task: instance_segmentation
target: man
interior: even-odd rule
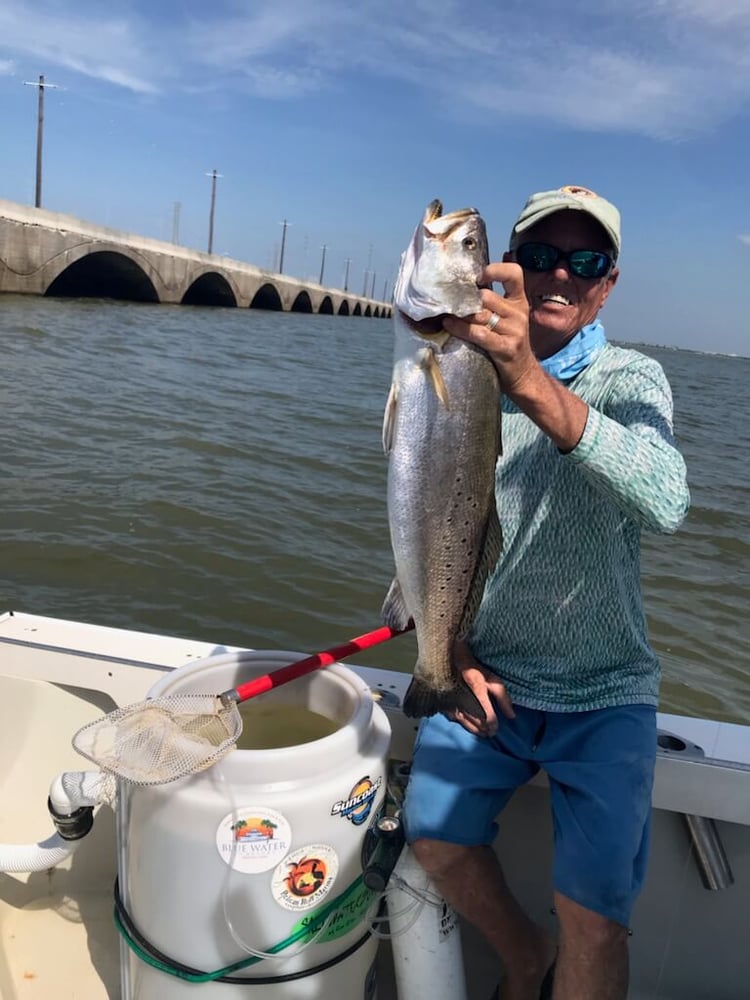
[[[624,1000],[628,982],[627,931],[631,908],[645,875],[656,736],[659,666],[647,638],[639,582],[640,529],[673,533],[690,505],[684,463],[673,440],[671,391],[660,365],[642,354],[608,345],[598,315],[619,278],[620,216],[615,206],[586,188],[568,187],[532,195],[515,223],[503,262],[487,266],[485,279],[503,284],[505,295],[482,290],[483,311],[467,319],[447,318],[446,330],[487,350],[499,373],[502,390],[503,453],[497,465],[497,498],[505,546],[467,641],[456,645],[456,664],[486,712],[486,718],[436,716],[421,723],[405,805],[406,832],[414,852],[444,898],[481,930],[505,963],[504,1000]],[[491,846],[497,830],[494,820],[516,789],[542,768],[548,773],[554,825],[554,902],[560,934],[557,943],[526,916],[508,889]]]

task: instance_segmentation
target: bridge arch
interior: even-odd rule
[[[325,295],[322,300],[319,307],[318,311],[320,314],[333,315],[334,313],[333,303],[331,298],[329,295]]]
[[[270,283],[264,283],[258,290],[253,297],[248,308],[253,308],[277,311],[282,311],[283,307],[281,298],[278,291],[274,285]]]
[[[353,310],[352,315],[357,316],[361,316],[362,314],[361,304],[358,302],[356,302]]]
[[[313,311],[312,302],[309,294],[304,289],[297,294],[292,304],[290,311],[304,313],[312,313]]]
[[[364,316],[367,317],[371,317],[372,313],[371,306],[368,304],[365,308],[364,312]]]
[[[237,307],[237,295],[227,277],[216,271],[206,271],[191,282],[181,300],[182,305],[194,305],[228,307]]]
[[[348,301],[345,298],[341,303],[338,310],[338,315],[349,316],[350,314],[350,310]]]
[[[154,281],[142,264],[120,248],[115,249],[93,248],[89,245],[60,255],[55,260],[60,266],[44,292],[45,296],[78,297],[96,297],[155,303],[161,300]]]

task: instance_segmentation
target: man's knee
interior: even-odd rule
[[[586,907],[559,893],[555,893],[555,906],[560,928],[561,936],[569,940],[586,942],[588,948],[595,950],[617,947],[627,943],[628,935],[628,928],[620,923]]]
[[[425,838],[419,838],[410,844],[410,848],[423,870],[431,877],[435,879],[441,879],[447,876],[461,865],[462,861],[473,848],[453,843]]]

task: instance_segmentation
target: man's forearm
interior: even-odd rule
[[[588,414],[588,405],[558,381],[547,374],[539,365],[535,365],[526,375],[508,394],[515,403],[555,444],[564,453],[572,451],[580,440],[586,425]]]

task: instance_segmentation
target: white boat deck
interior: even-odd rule
[[[750,950],[747,946],[747,917],[750,910],[750,727],[659,714],[662,743],[655,782],[653,847],[649,878],[634,915],[632,945],[633,984],[628,1000],[738,1000],[750,996]],[[0,844],[36,842],[53,832],[45,804],[50,780],[63,769],[80,770],[83,762],[70,746],[70,736],[81,724],[118,705],[140,700],[164,671],[229,648],[192,640],[139,633],[15,613],[0,614],[0,680],[3,720],[0,735],[2,809],[0,813]],[[93,832],[62,867],[33,875],[0,874],[0,999],[11,1000],[53,996],[62,1000],[119,1000],[119,941],[111,919],[115,856],[112,813],[101,806]],[[535,918],[551,925],[549,882],[551,830],[545,784],[541,778],[517,795],[504,816],[498,845],[512,886]],[[686,831],[684,814],[714,819],[734,875],[734,885],[715,893],[704,889]],[[357,671],[381,696],[393,728],[392,757],[408,761],[415,725],[397,709],[409,678],[402,674],[357,667]],[[487,948],[464,930],[469,1000],[488,1000],[495,978],[495,963]],[[396,1000],[387,953],[384,948],[379,1000]],[[308,997],[305,992],[290,992],[289,997]]]

